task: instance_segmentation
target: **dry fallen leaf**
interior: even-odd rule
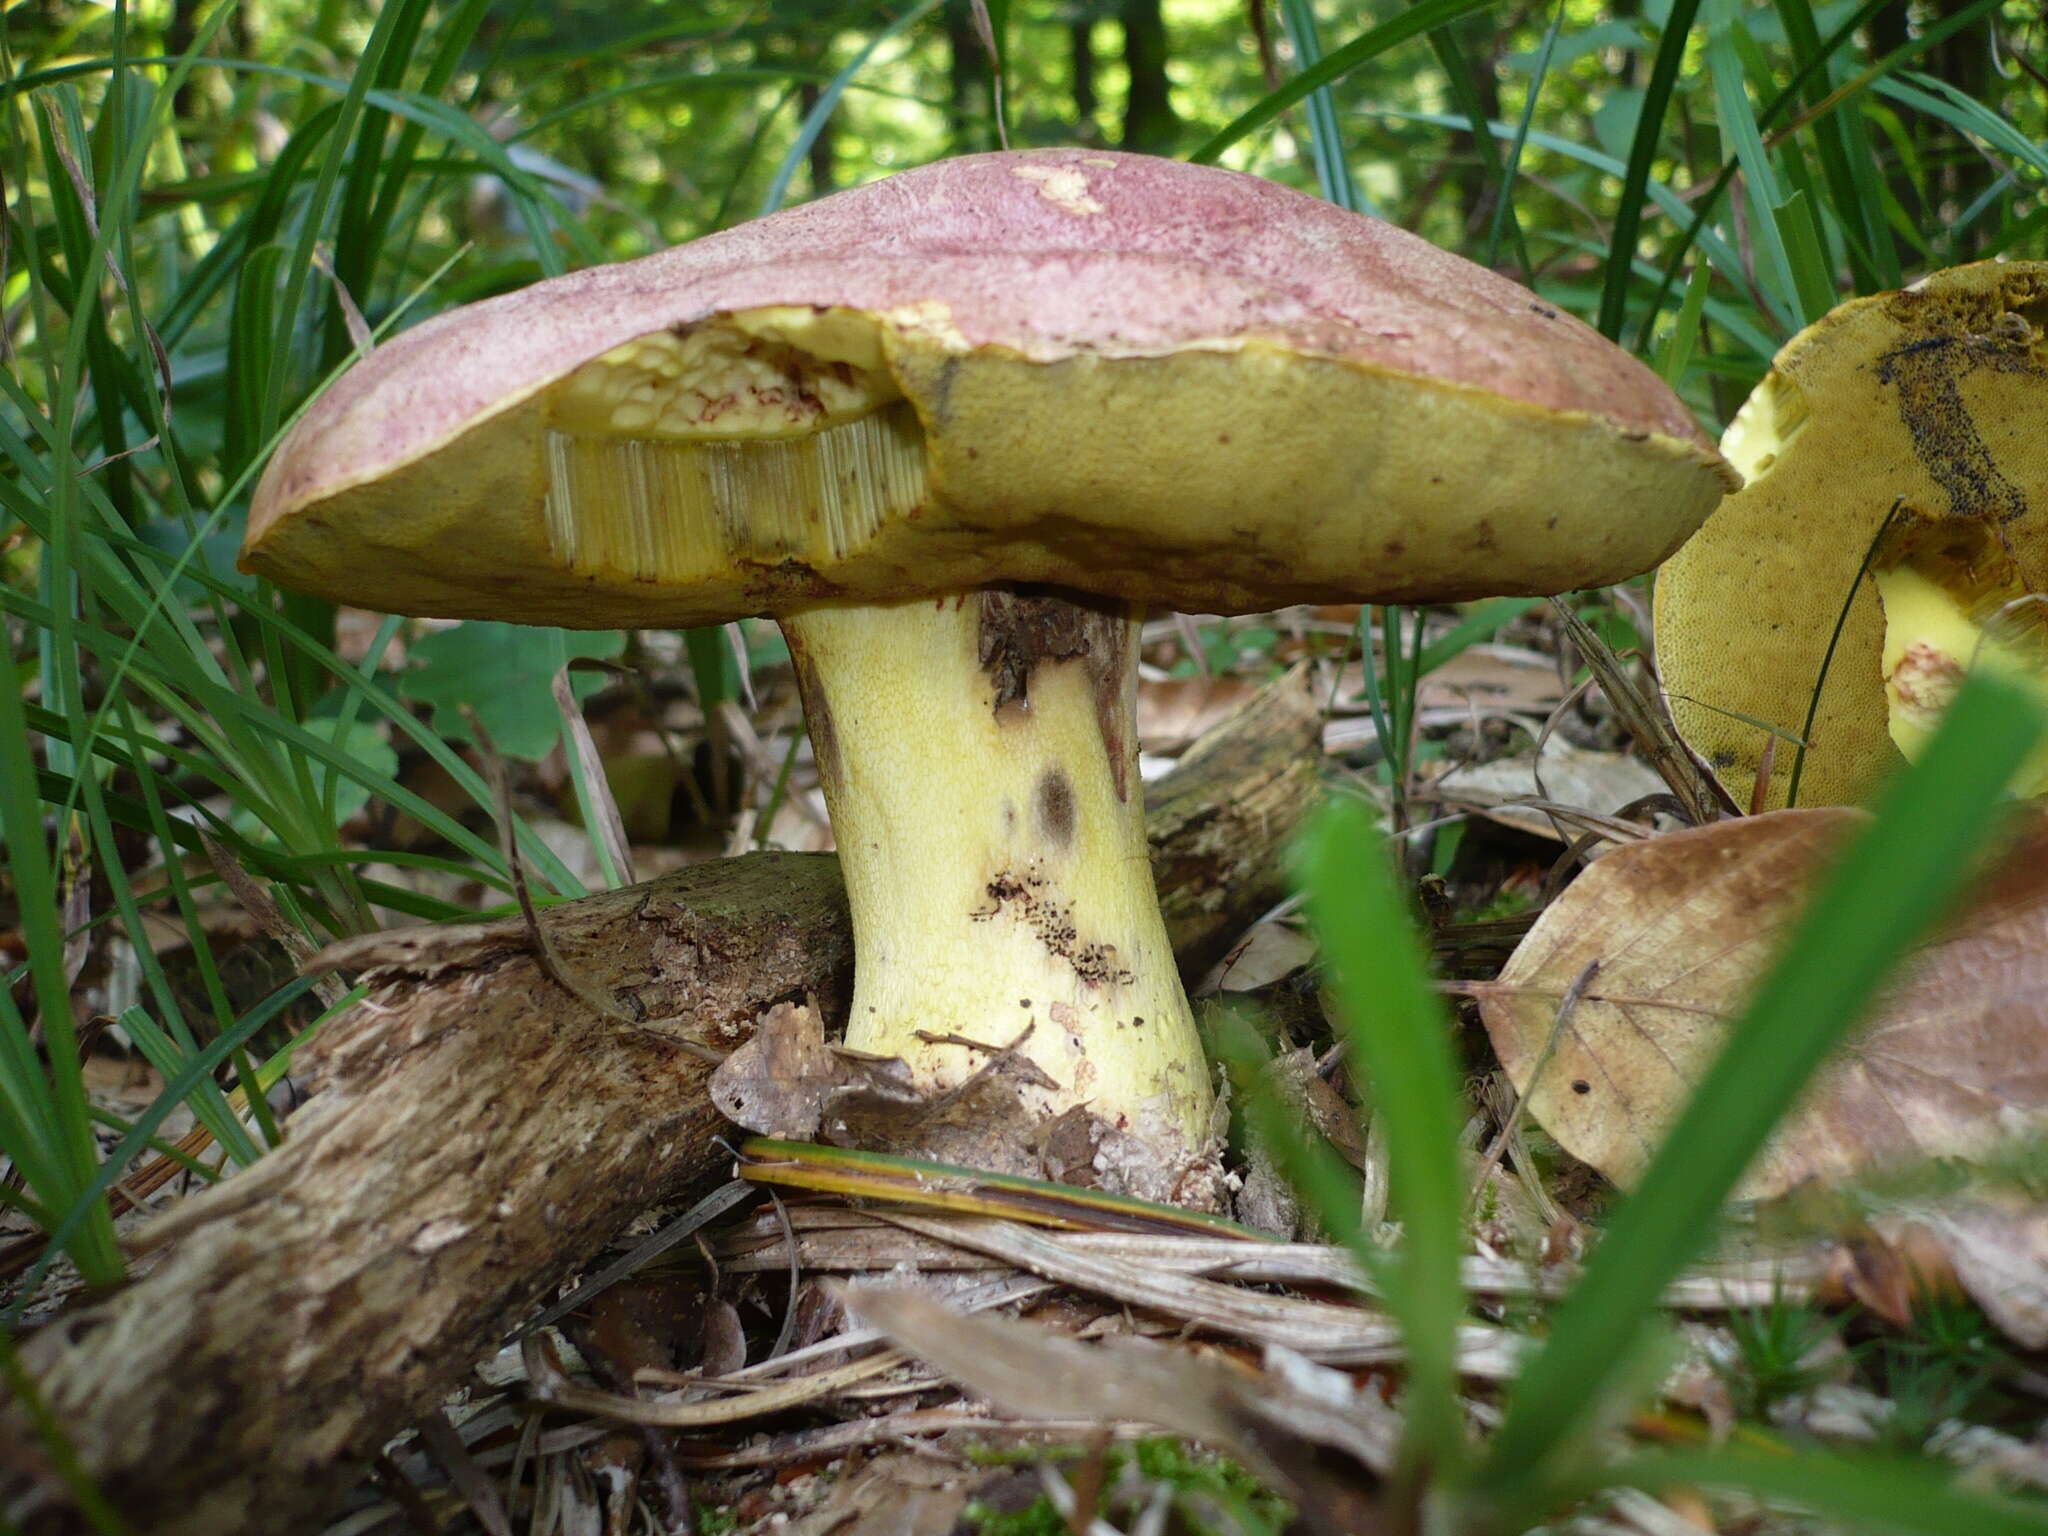
[[[1368,1482],[1361,1470],[1387,1471],[1399,1433],[1397,1415],[1369,1388],[1360,1390],[1347,1377],[1281,1351],[1270,1351],[1263,1375],[1216,1357],[1141,1338],[1112,1337],[1090,1344],[1017,1319],[960,1315],[915,1289],[854,1285],[841,1291],[849,1310],[931,1365],[1009,1412],[1028,1417],[1086,1417],[1101,1423],[1146,1422],[1226,1452],[1294,1499],[1311,1529],[1331,1534],[1357,1527]],[[1343,1469],[1317,1456],[1318,1446],[1341,1451],[1358,1465]]]
[[[730,1055],[711,1075],[707,1091],[720,1113],[745,1128],[777,1137],[888,1151],[915,1145],[922,1157],[996,1171],[1038,1176],[1046,1171],[1045,1126],[1019,1090],[1049,1085],[1028,1057],[1010,1050],[1023,1037],[999,1043],[976,1042],[984,1061],[971,1077],[947,1091],[927,1092],[915,1084],[905,1061],[846,1050],[826,1043],[818,1012],[806,1006],[779,1003],[762,1016],[751,1040]],[[1061,1168],[1068,1182],[1084,1182],[1079,1167]]]
[[[1473,645],[1430,671],[1420,682],[1416,703],[1423,708],[1467,703],[1496,711],[1503,710],[1540,717],[1549,714],[1563,699],[1556,658],[1532,650],[1497,644]]]
[[[1596,863],[1544,912],[1496,983],[1474,986],[1495,1050],[1538,1121],[1570,1152],[1624,1186],[1634,1180],[1697,1082],[1809,894],[1821,867],[1866,818],[1852,810],[1826,807],[1727,821],[1618,849]],[[1744,1198],[1769,1198],[1805,1180],[1834,1181],[1876,1166],[1927,1157],[1969,1157],[2048,1121],[2048,817],[2028,820],[1962,915],[1910,960],[1871,1018],[1824,1071],[1740,1186]],[[1597,973],[1559,1023],[1560,1006],[1574,983],[1596,961]]]
[[[1254,924],[1211,971],[1195,991],[1197,998],[1219,992],[1252,992],[1268,986],[1311,964],[1317,955],[1314,939],[1286,921],[1269,920]]]
[[[1945,1246],[1923,1226],[1908,1221],[1879,1223],[1883,1230],[1858,1225],[1843,1234],[1825,1255],[1818,1298],[1829,1305],[1857,1305],[1901,1331],[1910,1328],[1916,1311],[1929,1300],[1961,1294],[1961,1287]]]
[[[822,1504],[789,1524],[790,1536],[944,1536],[955,1528],[971,1493],[971,1480],[949,1462],[915,1450],[880,1455],[857,1471],[832,1481]]]
[[[1999,1330],[2028,1350],[2048,1348],[2048,1206],[2013,1191],[1986,1191],[1878,1221],[1881,1230],[1897,1230],[1900,1243],[1932,1244],[1947,1261],[1954,1279]],[[1925,1259],[1919,1268],[1937,1271],[1937,1262]],[[1947,1278],[1938,1274],[1924,1277],[1923,1283]]]
[[[1477,807],[1491,820],[1536,836],[1562,841],[1585,829],[1570,819],[1561,820],[1536,806],[1516,803],[1533,800],[1584,811],[1603,818],[1646,797],[1669,793],[1662,779],[1639,758],[1619,753],[1580,748],[1554,734],[1544,742],[1540,760],[1528,753],[1484,763],[1454,767],[1435,780],[1431,790],[1453,804]]]
[[[844,1089],[851,1081],[849,1063],[825,1043],[822,1022],[812,1008],[780,1003],[763,1015],[752,1039],[729,1056],[712,1074],[707,1088],[717,1110],[738,1125],[772,1136],[804,1140],[817,1133],[828,1097]]]

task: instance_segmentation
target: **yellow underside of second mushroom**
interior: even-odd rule
[[[1967,672],[1978,667],[2025,687],[2048,703],[2048,670],[2044,670],[2042,644],[2028,642],[2043,626],[2041,614],[2024,612],[2025,605],[2043,602],[2019,593],[2010,612],[1979,616],[1933,573],[1904,565],[1875,575],[1886,619],[1882,666],[1887,698],[1889,734],[1907,759],[1916,760],[1948,709]],[[2048,744],[2033,752],[2009,785],[2012,793],[2025,799],[2048,793]]]

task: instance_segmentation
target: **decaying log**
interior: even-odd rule
[[[771,1004],[810,995],[835,1019],[850,980],[852,946],[835,859],[764,852],[551,909],[543,918],[562,963],[641,1026],[601,1016],[547,976],[518,922],[407,931],[358,941],[349,961],[373,986],[368,998],[324,1032],[305,1059],[319,1091],[290,1121],[287,1141],[241,1175],[188,1200],[145,1230],[140,1279],[21,1340],[18,1357],[94,1483],[143,1531],[213,1536],[308,1530],[391,1436],[437,1405],[526,1314],[648,1206],[687,1198],[730,1171],[696,1045],[736,1046]],[[1153,854],[1177,947],[1197,962],[1272,897],[1276,853],[1313,799],[1318,718],[1297,678],[1275,686],[1188,754],[1188,767],[1160,783]],[[0,1518],[38,1535],[87,1528],[32,1454],[0,1456]],[[0,1400],[0,1446],[39,1444],[20,1404]]]
[[[1299,668],[1258,691],[1226,720],[1189,746],[1171,772],[1147,788],[1146,818],[1154,875],[1168,932],[1184,974],[1200,974],[1239,938],[1245,922],[1280,901],[1287,891],[1286,874],[1276,853],[1298,828],[1319,790],[1322,716],[1313,698],[1306,668]]]

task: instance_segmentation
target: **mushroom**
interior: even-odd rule
[[[1628,355],[1520,287],[1389,226],[1247,175],[1132,155],[1055,150],[977,155],[908,172],[633,262],[580,272],[440,316],[370,354],[315,403],[269,464],[251,513],[243,566],[288,587],[390,611],[588,627],[699,625],[773,614],[787,635],[849,892],[858,959],[847,1045],[904,1059],[918,1085],[943,1090],[1013,1046],[1033,1117],[1089,1116],[1103,1183],[1187,1199],[1212,1142],[1208,1070],[1160,921],[1145,858],[1133,723],[1137,618],[1147,604],[1226,614],[1319,600],[1442,601],[1608,583],[1648,569],[1690,534],[1722,494],[1728,474],[1682,404]]]
[[[1720,449],[1747,481],[1658,574],[1653,611],[1660,669],[1677,727],[1747,804],[1772,731],[1807,742],[1797,799],[1807,805],[1857,802],[1900,757],[1890,732],[1883,661],[1885,618],[1876,584],[1857,580],[1889,515],[1978,523],[2012,563],[2011,577],[2024,591],[2048,591],[2048,262],[1986,262],[1934,273],[1915,288],[1848,301],[1793,337],[1729,426]],[[1797,753],[1780,739],[1761,804],[1786,805]],[[1838,622],[1842,628],[1823,682],[1821,669]]]

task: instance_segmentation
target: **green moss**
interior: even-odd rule
[[[1496,922],[1518,916],[1533,909],[1538,903],[1538,892],[1521,887],[1503,887],[1490,900],[1474,908],[1460,910],[1457,915],[1460,922]]]
[[[1063,1463],[1080,1459],[1084,1454],[1083,1448],[1075,1446],[1050,1446],[1012,1442],[999,1444],[978,1444],[968,1447],[964,1454],[973,1466],[988,1468],[1002,1468],[1033,1465],[1042,1462]]]
[[[1279,1536],[1293,1518],[1292,1506],[1233,1461],[1168,1437],[1156,1437],[1109,1449],[1102,1498],[1104,1516],[1115,1525],[1136,1514],[1162,1482],[1174,1490],[1178,1527],[1199,1536]],[[1042,1496],[1022,1511],[1001,1511],[976,1502],[967,1505],[963,1518],[982,1536],[1065,1536],[1069,1526],[1048,1497]],[[969,1454],[980,1465],[1007,1466],[1049,1461],[1070,1462],[1083,1455],[1076,1447],[980,1448]]]
[[[1726,1323],[1737,1348],[1736,1358],[1721,1368],[1738,1412],[1747,1417],[1764,1418],[1775,1404],[1815,1388],[1836,1368],[1838,1357],[1826,1347],[1839,1333],[1838,1325],[1814,1308],[1778,1297],[1759,1307],[1730,1312]]]
[[[978,1501],[970,1502],[963,1511],[963,1520],[983,1536],[1064,1536],[1068,1527],[1047,1496],[1043,1495],[1023,1510],[1011,1511],[999,1510]]]

